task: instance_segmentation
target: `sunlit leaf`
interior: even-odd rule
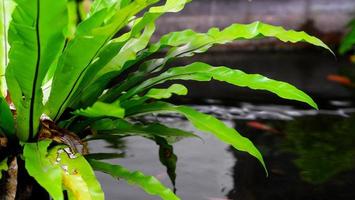
[[[138,96],[138,95],[134,97],[129,101],[127,101],[123,102],[121,106],[126,109],[130,107],[132,107],[141,104],[150,99],[169,99],[173,94],[180,95],[187,95],[188,91],[188,90],[184,85],[178,84],[174,84],[166,88],[153,88],[149,90],[146,94],[142,96]]]
[[[119,165],[115,165],[98,161],[96,160],[89,160],[90,163],[95,170],[104,172],[116,178],[120,178],[125,180],[130,184],[135,185],[139,187],[149,194],[154,195],[156,195],[160,197],[164,200],[179,200],[180,198],[175,195],[172,191],[161,184],[155,177],[151,176],[147,176],[143,174],[144,173],[138,171],[132,172],[125,168]]]
[[[23,154],[25,162],[25,166],[30,176],[32,176],[55,200],[63,200],[64,198],[62,190],[62,174],[61,170],[59,166],[54,166],[47,156],[47,149],[52,141],[49,140],[44,140],[37,143],[24,143],[24,149]]]
[[[117,8],[115,9],[121,9],[129,4],[132,0],[94,0],[92,4],[90,10],[89,15],[92,15],[99,11],[103,9],[112,7],[112,6]]]
[[[252,89],[266,90],[286,99],[295,100],[306,103],[315,108],[317,108],[316,103],[306,94],[295,87],[287,83],[270,79],[261,75],[257,74],[247,74],[239,70],[236,70],[225,67],[214,67],[204,63],[197,62],[187,66],[181,67],[176,67],[172,68],[156,77],[147,80],[137,86],[121,96],[119,99],[122,102],[135,95],[153,86],[164,82],[170,80],[186,80],[205,81],[209,81],[213,79],[226,82],[234,85],[244,87],[248,87]]]
[[[138,60],[142,60],[153,54],[162,50],[167,47],[171,47],[163,58],[154,58],[143,63],[140,67],[139,71],[132,74],[124,81],[115,87],[110,89],[101,99],[105,101],[112,101],[118,97],[124,91],[143,81],[150,73],[161,71],[167,62],[174,58],[194,56],[193,54],[206,52],[209,48],[217,44],[224,44],[240,40],[268,37],[273,37],[285,42],[291,42],[293,43],[302,41],[325,48],[331,51],[329,47],[320,40],[303,32],[299,32],[292,30],[286,30],[281,27],[267,24],[260,22],[255,22],[250,24],[234,24],[226,28],[221,31],[216,28],[212,28],[206,33],[198,33],[192,30],[188,30],[177,32],[173,32],[163,36],[157,43],[153,44],[138,57]],[[129,64],[123,68],[129,68]]]
[[[154,3],[158,0],[143,0],[139,1],[134,1],[128,5],[121,9],[111,8],[106,8],[99,11],[94,14],[78,25],[75,37],[68,43],[60,58],[54,77],[50,96],[46,105],[47,115],[53,119],[57,119],[64,111],[70,102],[69,101],[79,87],[81,81],[89,66],[94,60],[100,51],[115,34],[128,23],[130,18],[145,8]]]
[[[73,98],[81,100],[80,104],[90,104],[90,99],[96,99],[100,95],[101,89],[104,86],[112,79],[111,75],[106,73],[117,70],[119,70],[127,61],[135,59],[137,53],[146,47],[155,29],[154,23],[148,24],[143,33],[133,37],[133,36],[127,41],[120,41],[123,39],[118,38],[111,41],[101,52],[98,56],[98,60],[97,60],[89,66],[87,72],[84,77],[80,86],[81,90],[77,91]],[[98,76],[100,79],[94,78]],[[92,83],[93,85],[88,84]],[[82,90],[86,90],[82,92]]]
[[[154,88],[148,91],[145,95],[146,97],[156,99],[167,99],[171,97],[173,93],[174,94],[181,95],[186,95],[188,91],[186,87],[180,84],[173,84],[168,88],[166,89],[162,89]]]
[[[100,53],[97,60],[90,66],[82,82],[82,86],[84,91],[80,94],[76,94],[75,97],[81,99],[80,103],[84,104],[84,105],[92,103],[93,99],[97,98],[102,92],[113,77],[117,76],[122,70],[122,68],[127,69],[127,64],[130,66],[139,61],[139,57],[138,53],[146,47],[155,29],[154,23],[162,14],[170,12],[178,12],[191,0],[167,0],[165,4],[161,6],[153,7],[144,13],[143,17],[140,17],[134,20],[131,30],[128,32],[111,41]],[[142,34],[140,32],[144,30]]]
[[[15,6],[14,2],[11,0],[0,0],[0,52],[0,95],[2,95],[2,97],[6,97],[7,89],[7,87],[5,77],[5,73],[6,67],[8,63],[8,52],[10,48],[9,44],[8,43],[8,37],[7,30],[8,32],[9,23],[11,20],[11,15]]]
[[[101,102],[97,102],[92,106],[85,109],[80,109],[74,112],[73,113],[73,114],[83,116],[94,118],[97,117],[110,117],[123,118],[125,113],[124,109],[120,107],[120,104],[118,100],[117,102],[111,103],[112,104]]]
[[[242,136],[234,129],[228,126],[221,121],[214,117],[197,111],[190,107],[184,106],[176,106],[168,103],[162,102],[154,102],[156,103],[145,104],[140,106],[132,107],[126,111],[127,116],[147,114],[148,113],[173,112],[179,113],[183,115],[199,130],[211,133],[219,139],[227,144],[231,145],[238,150],[247,152],[259,160],[266,170],[264,161],[260,153],[250,140]]]
[[[42,91],[42,83],[50,66],[56,61],[63,48],[65,41],[64,30],[67,26],[67,7],[66,0],[46,1],[20,0],[14,0],[17,5],[13,13],[9,29],[9,43],[11,47],[9,54],[9,63],[6,72],[6,80],[14,104],[17,110],[17,135],[21,140],[26,141],[29,137],[33,137],[37,133],[39,125],[39,120],[43,110],[42,100],[43,96]],[[57,23],[53,27],[53,22]]]
[[[59,168],[63,184],[63,189],[67,190],[77,200],[104,200],[104,194],[99,183],[96,178],[94,173],[91,167],[84,157],[77,153],[72,152],[70,148],[64,145],[60,145],[53,148],[49,151],[49,159],[51,160],[51,164]]]

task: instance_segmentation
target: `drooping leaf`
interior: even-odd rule
[[[129,49],[122,48],[119,55],[118,53],[110,62],[106,63],[99,73],[96,75],[95,80],[105,74],[112,72],[119,72],[124,65],[128,61],[132,60],[135,62],[137,52],[144,49],[147,45],[151,36],[154,32],[155,28],[154,23],[159,17],[166,13],[171,12],[178,12],[184,8],[185,4],[189,3],[192,0],[167,0],[164,5],[150,8],[144,15],[144,16],[139,18],[135,20],[135,22],[132,27],[130,32],[119,37],[116,42],[120,42],[127,41]],[[142,39],[138,40],[131,42],[131,38],[138,34],[143,28],[147,29],[146,34],[142,34]],[[128,52],[124,52],[128,50]]]
[[[10,48],[8,42],[8,31],[9,23],[11,20],[11,15],[15,6],[14,2],[11,0],[0,0],[0,95],[2,95],[2,97],[6,97],[7,91],[7,87],[6,83],[5,76],[6,67],[8,63],[8,52]]]
[[[122,67],[124,63],[130,60],[134,60],[137,53],[146,47],[155,29],[154,23],[149,23],[146,28],[142,34],[135,37],[130,38],[128,41],[124,41],[120,38],[112,40],[98,56],[98,60],[88,67],[87,72],[84,77],[79,88],[83,88],[76,92],[72,97],[82,101],[80,102],[83,104],[90,104],[87,100],[94,99],[100,95],[101,89],[96,87],[98,86],[107,84],[111,80],[112,76],[107,72],[118,70]],[[97,76],[102,78],[98,80],[94,77],[96,77]],[[94,85],[90,85],[91,82]]]
[[[64,45],[65,39],[63,32],[67,25],[67,7],[66,0],[47,1],[45,0],[14,0],[17,5],[13,13],[9,29],[9,43],[11,47],[9,54],[9,63],[6,72],[6,81],[13,101],[17,110],[17,131],[18,137],[25,142],[29,137],[33,137],[37,132],[39,123],[39,119],[42,113],[42,83],[50,66],[56,61]],[[53,22],[57,23],[53,27]]]
[[[151,37],[155,31],[155,27],[154,23],[149,23],[146,27],[144,32],[137,38],[132,37],[129,41],[125,42],[125,44],[120,50],[117,55],[116,55],[105,65],[102,68],[96,75],[96,77],[100,77],[106,74],[107,73],[114,71],[120,71],[120,70],[126,62],[132,60],[136,59],[136,55],[137,53],[145,48],[149,42]]]
[[[155,140],[155,137],[160,137],[165,139],[171,144],[177,141],[181,138],[192,137],[199,137],[191,133],[178,129],[170,128],[158,123],[152,123],[147,125],[133,124],[121,119],[114,119],[116,120],[108,119],[103,119],[93,123],[90,127],[98,134],[93,137],[99,139],[103,137],[116,135],[121,137],[132,136],[140,136]]]
[[[123,118],[124,116],[125,111],[120,105],[119,101],[112,103],[111,104],[102,102],[97,102],[93,104],[94,105],[85,109],[80,109],[73,112],[74,115],[77,115],[84,116],[92,118],[103,117],[110,117]]]
[[[117,76],[121,72],[122,67],[127,68],[125,63],[131,63],[128,65],[132,65],[140,60],[137,54],[146,47],[155,29],[154,23],[162,14],[169,12],[178,12],[191,0],[167,0],[163,6],[153,7],[146,12],[143,17],[138,18],[134,20],[131,30],[127,33],[111,41],[100,53],[97,60],[90,66],[82,82],[83,92],[75,95],[74,98],[80,98],[80,102],[84,107],[93,103],[102,92],[113,77]],[[143,35],[139,33],[144,29]]]
[[[74,199],[79,200],[104,200],[104,194],[99,183],[96,178],[94,173],[90,165],[83,156],[77,153],[72,152],[70,148],[66,146],[62,145],[58,145],[49,151],[49,158],[52,164],[60,168],[60,172],[63,184],[64,189],[68,191]]]
[[[145,81],[139,85],[133,88],[119,98],[120,101],[122,102],[135,95],[153,86],[164,82],[170,80],[186,80],[205,81],[209,81],[213,79],[226,82],[234,85],[244,87],[248,87],[252,89],[265,90],[273,93],[283,98],[287,99],[294,100],[306,103],[315,108],[317,108],[316,103],[306,94],[295,87],[287,83],[273,80],[258,74],[247,74],[239,70],[235,70],[225,67],[213,67],[207,64],[198,62],[182,67],[174,67],[163,73],[158,76],[152,78]]]
[[[176,181],[175,183],[176,177],[176,169],[177,157],[174,153],[173,146],[168,143],[164,138],[156,137],[155,140],[157,144],[159,147],[159,159],[162,164],[166,167],[167,171],[167,173],[174,187],[174,193],[176,189],[175,190]]]
[[[8,170],[8,166],[7,161],[8,163],[8,158],[6,158],[0,162],[0,180],[2,177],[2,173],[3,171],[7,171]]]
[[[7,136],[11,138],[12,137],[15,135],[15,128],[14,117],[6,101],[1,97],[0,98],[0,128]]]
[[[148,6],[158,1],[156,0],[143,0],[139,1],[134,1],[121,9],[111,8],[102,9],[91,16],[84,21],[78,26],[75,37],[67,45],[60,58],[53,80],[51,92],[49,99],[46,105],[46,112],[49,117],[56,120],[67,107],[70,102],[69,101],[78,88],[83,77],[89,65],[93,62],[100,51],[115,34],[128,23],[130,18]]]
[[[50,194],[53,199],[58,200],[63,200],[64,198],[62,190],[62,174],[61,170],[59,166],[54,166],[47,156],[48,153],[47,150],[51,142],[50,140],[44,140],[37,143],[24,143],[24,149],[23,154],[25,162],[25,166],[30,176],[31,176]]]
[[[132,172],[125,168],[119,165],[115,165],[95,160],[89,160],[89,162],[94,169],[111,175],[112,176],[116,178],[121,178],[125,180],[130,184],[135,185],[139,187],[149,194],[152,195],[156,195],[160,197],[164,200],[179,200],[180,198],[175,195],[172,191],[161,184],[155,177],[151,176],[147,176],[143,174],[144,173],[138,171]]]
[[[299,32],[291,30],[286,30],[281,27],[267,24],[260,22],[256,22],[249,24],[234,24],[221,31],[219,29],[215,28],[210,29],[207,33],[197,33],[192,30],[188,30],[170,33],[162,37],[157,43],[150,45],[148,49],[141,54],[138,60],[142,60],[155,53],[167,47],[171,47],[165,57],[149,60],[142,64],[138,72],[132,74],[122,83],[111,89],[103,96],[102,100],[109,102],[116,98],[124,91],[143,81],[147,75],[154,71],[155,72],[160,71],[165,65],[169,61],[174,58],[192,56],[196,53],[202,53],[207,51],[211,47],[217,44],[224,44],[239,40],[248,39],[267,37],[273,37],[285,42],[292,42],[292,43],[304,41],[314,45],[323,47],[331,51],[329,47],[320,40],[303,32]]]
[[[192,108],[185,106],[175,106],[171,104],[163,102],[156,102],[154,103],[146,104],[130,108],[125,111],[127,116],[137,115],[141,115],[149,113],[170,112],[175,112],[179,113],[183,115],[199,130],[211,133],[219,139],[227,144],[231,145],[238,150],[246,152],[253,156],[259,160],[266,170],[265,164],[262,157],[260,153],[250,140],[242,136],[234,129],[228,126],[213,116],[198,112]]]

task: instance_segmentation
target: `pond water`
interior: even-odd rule
[[[265,200],[289,199],[294,200],[355,200],[355,109],[351,102],[341,101],[332,101],[323,105],[319,111],[301,109],[291,106],[265,105],[258,105],[247,103],[226,106],[217,101],[209,100],[210,105],[193,105],[199,110],[216,116],[235,128],[245,136],[251,139],[263,155],[270,175],[266,177],[263,168],[255,159],[244,153],[236,151],[216,139],[212,135],[196,131],[187,121],[177,115],[149,116],[145,120],[157,120],[171,127],[181,128],[197,133],[203,139],[185,139],[178,142],[174,145],[174,152],[178,156],[176,185],[177,193],[183,200]],[[157,145],[152,141],[138,137],[131,137],[117,141],[99,141],[90,143],[91,152],[103,151],[125,153],[122,158],[111,160],[109,162],[117,163],[133,170],[140,170],[149,175],[153,175],[169,187],[173,188],[164,166],[160,164]],[[137,187],[130,186],[122,180],[116,180],[105,174],[97,173],[106,193],[106,198],[110,200],[118,199],[131,200],[154,200],[159,198],[147,195]],[[112,148],[113,145],[120,149]]]

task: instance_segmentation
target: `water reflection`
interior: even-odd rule
[[[350,170],[354,168],[355,164],[355,115],[348,118],[342,119],[329,116],[320,116],[316,119],[307,117],[293,121],[287,124],[285,129],[287,133],[284,144],[283,149],[298,156],[294,161],[296,165],[300,170],[301,176],[306,181],[316,184],[324,183],[330,180],[335,176],[342,172]]]
[[[178,158],[176,169],[176,182],[177,194],[186,200],[205,200],[228,199],[245,200],[312,199],[316,200],[355,199],[355,169],[355,120],[354,109],[350,108],[351,103],[343,102],[334,102],[323,111],[305,110],[300,110],[290,106],[256,105],[244,103],[239,106],[195,106],[200,110],[214,115],[225,120],[229,125],[233,126],[254,142],[262,152],[266,161],[270,174],[267,179],[259,163],[249,155],[236,151],[217,140],[213,136],[197,132],[203,139],[203,143],[197,139],[183,140],[174,145],[174,151]],[[166,185],[173,188],[165,169],[159,162],[159,148],[154,142],[136,137],[123,139],[125,157],[112,160],[132,169],[141,170],[148,174],[155,175]],[[107,194],[107,199],[158,199],[146,195],[138,189],[130,187],[123,182],[118,183],[107,176],[99,174]],[[188,131],[196,131],[191,125],[177,115],[159,115],[146,118],[153,121],[157,120],[171,127],[183,127]],[[91,144],[92,151],[98,151],[101,145],[106,143]],[[122,144],[108,140],[112,147]],[[106,151],[112,152],[112,148],[105,148]]]
[[[232,199],[242,199],[249,200],[256,199],[266,200],[289,199],[293,200],[308,199],[321,200],[346,199],[355,199],[355,192],[353,192],[355,176],[355,116],[343,117],[322,114],[322,115],[298,117],[291,121],[270,120],[260,121],[278,132],[260,130],[247,126],[248,123],[239,123],[236,127],[248,134],[247,136],[253,140],[263,152],[270,174],[265,180],[263,172],[259,168],[255,160],[239,152],[233,150],[235,157],[240,161],[234,168],[234,188],[227,196]]]

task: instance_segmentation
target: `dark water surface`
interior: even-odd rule
[[[301,200],[355,200],[355,109],[351,102],[333,101],[326,105],[319,111],[298,109],[291,106],[259,105],[244,103],[237,106],[222,106],[212,100],[213,105],[205,105],[195,106],[198,110],[215,115],[253,141],[257,146],[263,155],[269,171],[269,178],[265,177],[263,169],[257,161],[249,155],[234,150],[216,139],[212,135],[196,131],[188,122],[176,115],[152,116],[145,120],[158,120],[169,126],[193,131],[204,139],[185,139],[176,143],[173,148],[178,157],[176,186],[178,195],[184,200],[223,200],[227,199],[244,200],[276,200],[280,199]],[[134,170],[140,170],[149,175],[154,175],[166,185],[172,188],[164,166],[160,165],[157,145],[152,141],[138,137],[133,137],[117,141],[101,141],[90,144],[91,151],[124,152],[125,157],[110,161]],[[154,200],[159,198],[147,195],[137,187],[131,186],[121,180],[114,179],[107,175],[99,173],[99,178],[106,193],[106,199],[137,200]],[[121,150],[110,148],[113,144],[117,145]]]

